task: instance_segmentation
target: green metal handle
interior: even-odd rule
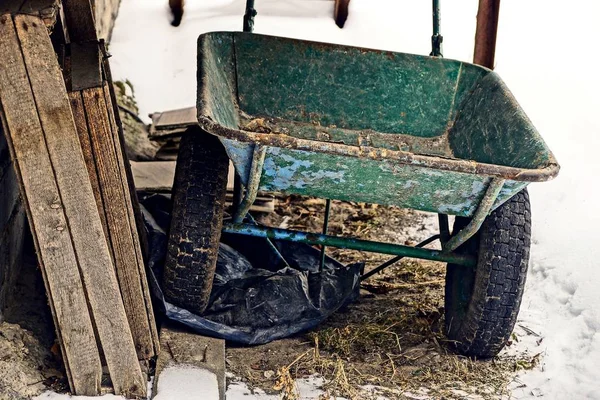
[[[442,51],[442,47],[443,37],[441,34],[440,29],[441,21],[440,0],[433,0],[433,34],[431,39],[432,43],[432,49],[431,56],[439,57],[443,57]]]
[[[443,57],[442,48],[443,37],[440,32],[441,21],[440,0],[433,0],[432,6],[433,22],[432,49],[431,56],[439,57]],[[243,32],[253,32],[254,24],[254,18],[257,14],[255,7],[254,9],[255,0],[246,0],[246,9],[243,22]]]
[[[246,32],[253,32],[254,24],[254,18],[257,14],[257,12],[254,7],[255,0],[247,0],[246,5],[246,9],[243,22],[243,31]]]

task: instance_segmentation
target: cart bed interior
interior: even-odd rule
[[[386,204],[469,217],[477,207],[492,177],[507,179],[494,207],[505,201],[532,181],[547,180],[557,174],[558,167],[549,149],[498,75],[486,68],[454,60],[302,41],[254,34],[219,32],[202,35],[199,39],[198,68],[198,115],[201,126],[207,131],[220,137],[243,182],[248,182],[254,145],[267,147],[260,183],[260,189],[330,198]]]

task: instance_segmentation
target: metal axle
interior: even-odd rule
[[[476,265],[476,259],[470,255],[458,254],[444,251],[422,248],[350,238],[341,237],[274,228],[265,227],[251,224],[239,223],[225,223],[223,227],[223,232],[280,240],[285,240],[316,245],[326,246],[379,253],[444,262],[472,267]]]

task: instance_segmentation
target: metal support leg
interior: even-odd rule
[[[488,215],[498,195],[504,184],[505,180],[500,178],[493,178],[490,183],[483,198],[480,203],[478,208],[469,224],[459,232],[450,238],[443,248],[444,252],[451,252],[455,250],[473,236],[479,229]]]
[[[258,145],[255,145],[249,173],[248,182],[244,196],[236,210],[233,219],[234,223],[241,223],[254,202],[256,198],[260,181],[266,151],[266,147]]]
[[[445,243],[449,240],[450,236],[448,217],[446,214],[438,214],[438,218],[440,234],[440,241],[442,245],[442,249],[444,247]]]
[[[328,223],[330,215],[331,200],[327,198],[326,202],[325,213],[323,227],[323,235],[327,235],[328,227]],[[326,247],[324,244],[321,249],[321,254],[319,272],[322,272],[324,267],[325,259],[325,251]]]
[[[232,210],[232,214],[233,214],[237,213],[243,196],[243,187],[240,176],[238,175],[237,171],[234,171],[234,185],[233,189]]]

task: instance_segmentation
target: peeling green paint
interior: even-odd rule
[[[535,129],[504,84],[494,72],[479,66],[452,60],[294,40],[253,34],[220,32],[202,35],[199,39],[198,77],[198,114],[200,125],[209,132],[220,137],[244,183],[249,182],[250,160],[255,145],[265,146],[266,152],[259,189],[335,199],[383,204],[470,217],[479,204],[491,179],[496,177],[507,179],[494,206],[495,208],[531,182],[552,179],[558,172],[558,164]]]

